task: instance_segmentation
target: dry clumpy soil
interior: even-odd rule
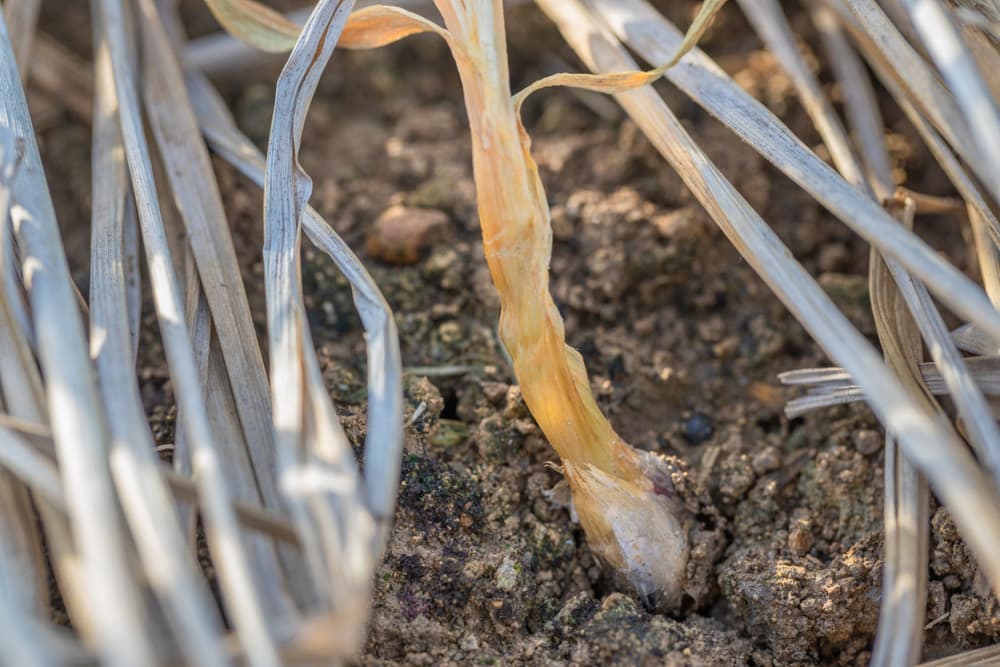
[[[526,120],[553,211],[552,291],[565,320],[569,342],[585,356],[597,400],[623,437],[638,447],[681,457],[715,502],[726,547],[709,567],[711,588],[702,605],[677,618],[654,614],[617,588],[588,550],[584,533],[546,493],[560,481],[554,453],[530,417],[496,337],[498,305],[484,262],[477,224],[467,128],[459,83],[444,46],[426,35],[381,51],[337,54],[316,96],[305,132],[303,163],[315,181],[314,205],[360,253],[396,313],[406,368],[406,440],[396,524],[388,555],[378,571],[374,612],[364,665],[807,665],[866,665],[877,624],[881,575],[882,433],[862,406],[841,407],[790,421],[781,411],[790,394],[775,382],[778,372],[829,362],[734,250],[666,164],[613,104],[563,91],[546,91],[526,105]],[[668,84],[657,85],[694,136],[864,333],[875,336],[866,298],[867,246]],[[926,658],[944,655],[1000,639],[1000,613],[946,512],[933,509]],[[346,281],[313,249],[305,246],[303,268],[313,330],[331,392],[353,440],[360,444],[365,429],[364,342]],[[811,146],[819,143],[785,76],[755,40],[737,10],[726,8],[704,46],[737,81],[764,102]],[[44,130],[42,140],[63,221],[87,219],[87,128],[69,118]],[[216,166],[260,327],[263,331],[260,194],[219,162]],[[512,76],[515,88],[576,61],[538,11],[523,7],[510,15]],[[917,191],[949,195],[946,183],[896,110],[885,105],[899,177]],[[223,87],[243,129],[261,144],[267,138],[275,70],[265,69]],[[148,334],[142,385],[160,442],[173,441],[169,389],[155,333]],[[924,230],[954,262],[972,272],[957,231],[965,221],[952,217],[926,221]],[[415,208],[410,234],[389,233],[375,221],[392,206],[396,218]],[[694,2],[659,2],[662,11],[683,26],[691,18]],[[194,33],[214,27],[196,1],[184,3]],[[85,228],[66,229],[75,257],[85,257]],[[805,44],[815,43],[805,16],[791,17]],[[86,41],[66,39],[86,54]]]

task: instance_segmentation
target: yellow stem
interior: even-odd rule
[[[631,450],[620,438],[599,410],[591,392],[582,357],[565,343],[564,323],[549,293],[548,267],[552,241],[549,210],[537,168],[530,154],[530,142],[519,122],[512,100],[506,58],[505,32],[499,3],[466,3],[466,9],[456,9],[453,3],[442,0],[438,3],[454,41],[452,46],[463,86],[470,122],[479,214],[487,262],[501,301],[500,336],[511,357],[525,402],[559,456],[578,464],[590,464],[616,477],[626,477],[635,472]]]

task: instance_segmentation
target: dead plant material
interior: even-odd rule
[[[907,666],[919,660],[927,584],[928,484],[947,508],[994,590],[1000,586],[1000,432],[990,397],[1000,395],[1000,156],[1000,114],[992,71],[999,14],[995,2],[965,2],[961,12],[941,0],[822,0],[808,5],[844,94],[845,124],[809,64],[778,1],[739,1],[750,25],[785,71],[833,161],[830,166],[696,47],[725,0],[707,0],[683,34],[643,0],[536,0],[592,74],[555,73],[512,94],[503,1],[434,0],[441,25],[425,1],[396,6],[325,0],[287,17],[254,0],[205,0],[230,35],[188,44],[173,0],[92,0],[94,60],[86,72],[37,29],[40,0],[6,0],[0,27],[0,608],[0,648],[20,665],[89,660],[119,666],[175,661],[208,666],[239,660],[257,666],[356,658],[364,645],[376,567],[386,549],[401,471],[403,370],[392,312],[359,259],[308,204],[313,184],[299,162],[305,122],[319,80],[335,48],[371,49],[423,32],[442,36],[455,60],[465,97],[485,258],[501,303],[499,332],[529,410],[558,455],[591,548],[653,606],[680,613],[703,586],[691,560],[716,558],[699,535],[707,505],[682,462],[628,446],[597,407],[581,354],[566,345],[565,324],[550,291],[551,213],[520,111],[526,96],[551,86],[566,86],[613,95],[741,254],[839,367],[790,371],[780,379],[807,391],[785,406],[788,415],[864,399],[886,427],[884,593],[873,662]],[[858,331],[700,147],[650,84],[665,76],[871,245],[870,296],[882,354]],[[327,391],[307,318],[301,263],[302,232],[347,276],[367,337],[368,409],[362,468]],[[31,77],[50,104],[93,122],[90,293],[84,302],[70,275],[24,92]],[[263,277],[267,333],[265,364],[208,149],[264,189]],[[231,73],[245,47],[289,56],[279,77],[266,155],[244,136],[200,67]],[[173,470],[160,464],[137,382],[136,356],[141,334],[141,275],[146,275],[178,411]],[[868,65],[951,181],[956,197],[917,195],[893,171]],[[415,263],[448,219],[437,211],[389,210],[372,226],[368,253],[391,263]],[[980,281],[969,278],[915,233],[914,217],[968,210],[970,252],[979,261]],[[71,639],[45,621],[50,568],[75,631]],[[201,519],[222,610],[189,554]],[[782,398],[777,389],[757,382],[747,391],[771,408]],[[787,542],[800,558],[811,549],[811,535],[801,531]],[[448,376],[470,366],[448,364],[429,371]],[[625,49],[629,47],[653,69],[644,72]],[[947,307],[963,326],[948,332]],[[990,650],[964,657],[989,661]]]

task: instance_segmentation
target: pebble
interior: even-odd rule
[[[788,540],[788,547],[791,552],[798,556],[804,556],[811,548],[813,544],[813,536],[810,529],[807,525],[796,525],[789,531]]]
[[[438,328],[438,334],[442,343],[447,344],[452,344],[458,342],[462,337],[461,327],[458,322],[451,320],[441,324]]]
[[[498,589],[508,592],[512,591],[516,587],[518,580],[518,573],[514,564],[509,555],[504,558],[501,564],[497,569],[494,577],[494,581]]]
[[[693,445],[701,444],[709,439],[714,434],[714,427],[712,419],[703,413],[695,412],[684,421],[682,433],[686,441]]]
[[[863,429],[858,431],[854,434],[853,439],[856,449],[863,455],[871,455],[876,453],[882,449],[883,442],[879,433],[872,429]]]
[[[482,388],[484,396],[491,404],[496,405],[501,404],[506,398],[509,387],[506,383],[487,381],[482,383]]]
[[[366,243],[366,249],[369,255],[391,264],[404,265],[414,264],[422,259],[426,250],[430,246],[435,235],[440,233],[448,224],[448,216],[440,210],[405,207],[399,205],[391,207],[382,213],[376,221]]]
[[[722,495],[733,500],[742,498],[750,489],[756,480],[756,476],[752,466],[746,455],[734,455],[724,461],[721,467],[719,477],[719,490]]]
[[[781,456],[779,450],[773,446],[768,446],[754,454],[751,460],[751,464],[754,470],[758,475],[762,475],[780,468],[781,464]]]
[[[783,408],[785,401],[785,395],[781,388],[773,385],[756,381],[750,384],[747,392],[750,397],[769,409],[777,411]]]

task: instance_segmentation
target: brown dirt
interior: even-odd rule
[[[681,457],[712,496],[726,543],[720,557],[699,562],[712,583],[701,605],[676,618],[655,614],[619,591],[588,550],[582,530],[546,494],[561,478],[550,465],[557,460],[525,407],[495,334],[498,304],[482,257],[465,117],[457,77],[444,48],[431,37],[420,37],[378,52],[337,54],[311,109],[302,160],[315,182],[314,205],[361,254],[396,312],[406,367],[407,428],[399,507],[389,552],[378,573],[374,617],[363,664],[865,665],[876,629],[880,591],[882,464],[880,427],[862,406],[841,407],[790,421],[781,412],[789,395],[774,379],[779,371],[828,364],[826,358],[739,256],[633,124],[605,106],[589,107],[569,91],[547,91],[529,102],[525,113],[553,213],[552,291],[565,319],[569,342],[584,354],[597,400],[623,437],[637,447]],[[873,337],[866,286],[867,248],[849,231],[668,84],[657,86],[709,154],[864,332]],[[1000,638],[1000,612],[945,511],[933,513],[928,620],[942,619],[927,633],[929,658]],[[354,442],[364,439],[364,340],[346,282],[312,247],[304,248],[304,272],[312,325],[331,392]],[[727,8],[704,45],[737,80],[774,110],[811,146],[819,143],[785,76],[755,41],[735,8]],[[85,257],[86,229],[71,222],[88,217],[87,129],[69,119],[41,136],[72,256]],[[441,211],[447,226],[404,267],[363,254],[373,223],[383,211],[395,204]],[[258,318],[262,318],[260,193],[220,163],[217,170]],[[542,76],[546,56],[577,63],[537,11],[527,7],[510,17],[514,88]],[[946,183],[891,104],[885,104],[899,174],[915,190],[948,195]],[[263,71],[226,91],[243,128],[261,142],[267,136],[274,71]],[[171,442],[173,414],[156,336],[148,327],[142,387],[160,442]],[[929,232],[960,267],[968,262],[955,233]],[[660,2],[663,11],[682,24],[689,20],[694,2]],[[934,219],[927,224],[954,230],[960,219]],[[809,22],[796,17],[795,26],[811,45]],[[192,20],[200,33],[212,27],[200,13]]]

